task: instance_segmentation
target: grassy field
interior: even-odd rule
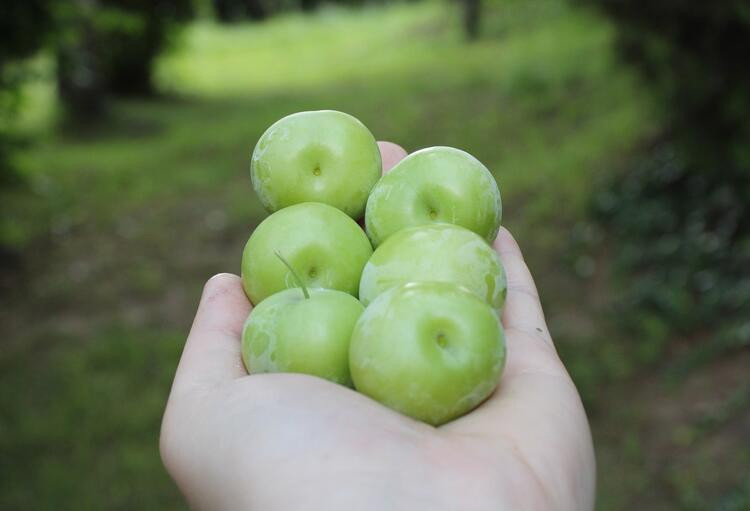
[[[2,279],[0,392],[0,509],[183,509],[183,502],[160,465],[157,448],[159,424],[170,382],[203,282],[216,271],[238,271],[242,245],[265,213],[251,191],[248,168],[249,155],[258,136],[275,120],[294,111],[332,107],[358,116],[378,138],[398,142],[410,151],[430,145],[452,145],[468,150],[492,168],[505,199],[505,223],[521,241],[540,286],[553,333],[574,372],[592,412],[600,462],[600,509],[663,509],[671,501],[687,509],[699,509],[707,502],[733,502],[747,494],[723,473],[740,472],[750,458],[748,449],[709,445],[719,427],[740,427],[733,421],[750,393],[737,393],[742,359],[721,370],[728,391],[720,401],[723,420],[706,423],[704,413],[684,418],[678,406],[665,416],[659,404],[711,393],[698,381],[671,391],[660,379],[621,365],[628,341],[614,342],[601,315],[610,294],[605,254],[593,272],[581,271],[581,261],[570,254],[593,185],[654,130],[649,105],[633,78],[616,63],[610,48],[612,32],[605,23],[558,0],[490,2],[482,40],[466,45],[459,34],[456,12],[443,2],[350,10],[326,9],[314,16],[287,15],[262,24],[241,24],[226,28],[205,21],[187,27],[177,48],[161,60],[158,71],[159,99],[115,102],[108,121],[90,129],[56,128],[51,80],[42,80],[30,87],[22,126],[35,140],[19,159],[30,187],[15,198],[8,228],[24,252],[23,264]],[[733,453],[710,475],[701,471],[716,450]],[[667,439],[648,434],[666,428]],[[708,446],[693,456],[696,441]],[[664,459],[674,453],[677,466]],[[675,421],[685,426],[675,434]]]

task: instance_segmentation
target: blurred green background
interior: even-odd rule
[[[205,279],[220,271],[238,272],[243,243],[265,215],[249,184],[249,157],[256,140],[273,121],[295,111],[329,108],[355,114],[379,139],[395,141],[410,151],[433,145],[457,146],[474,154],[495,173],[505,202],[504,224],[517,236],[537,281],[557,346],[580,390],[591,419],[598,460],[598,509],[750,510],[750,76],[750,4],[745,1],[699,4],[661,0],[484,0],[391,2],[231,1],[30,0],[5,2],[0,9],[0,440],[0,509],[182,509],[185,505],[158,460],[158,430],[171,379]]]

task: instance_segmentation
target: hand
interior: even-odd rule
[[[251,308],[236,275],[218,274],[207,283],[176,374],[162,424],[160,451],[166,467],[193,508],[214,510],[255,509],[264,511],[321,509],[336,510],[588,510],[594,508],[595,464],[588,423],[577,391],[557,354],[546,326],[533,279],[511,234],[503,228],[494,244],[502,258],[508,277],[508,296],[503,316],[508,350],[507,364],[497,391],[472,413],[436,429],[401,415],[348,388],[301,374],[271,374],[247,375],[240,357],[241,328]],[[380,143],[385,171],[407,154],[395,144]]]

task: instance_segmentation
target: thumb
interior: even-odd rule
[[[243,325],[252,307],[243,291],[240,278],[232,274],[219,274],[209,279],[205,286],[198,309],[178,366],[173,388],[181,390],[188,388],[210,386],[241,377],[247,374],[241,359],[241,336]]]

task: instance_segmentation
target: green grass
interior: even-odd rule
[[[410,151],[432,145],[453,145],[469,151],[489,166],[499,181],[505,204],[505,223],[517,234],[541,286],[550,324],[588,395],[607,401],[598,386],[599,373],[617,374],[624,344],[575,343],[598,332],[600,305],[589,284],[572,276],[564,254],[597,177],[611,168],[653,129],[648,101],[630,74],[616,63],[610,48],[613,32],[607,24],[558,0],[487,2],[483,39],[469,45],[462,40],[456,12],[447,3],[433,2],[349,10],[328,8],[312,17],[290,14],[262,23],[224,27],[204,21],[190,26],[182,33],[179,46],[160,61],[157,74],[161,98],[115,102],[106,122],[85,130],[57,126],[50,61],[42,55],[35,64],[45,78],[28,87],[26,109],[19,125],[34,141],[19,158],[29,189],[10,198],[12,215],[1,223],[24,253],[23,274],[10,279],[8,304],[0,310],[0,332],[5,340],[0,358],[0,509],[181,509],[183,502],[161,467],[157,450],[158,425],[177,360],[203,281],[216,271],[237,271],[243,243],[264,214],[250,187],[248,164],[253,145],[265,128],[283,115],[300,110],[335,108],[358,116],[379,138],[398,142]],[[628,468],[620,480],[602,469],[603,509],[626,509],[634,502],[629,494],[650,482],[639,470],[643,455],[642,416],[614,413],[594,425],[603,458]],[[699,419],[701,436],[730,424],[747,392],[727,397],[734,405],[723,408],[720,424]],[[684,481],[700,469],[696,463],[686,474],[675,469],[665,476],[664,487],[690,500]],[[604,367],[581,367],[574,355],[577,350],[599,350]],[[632,426],[623,448],[622,423]],[[627,402],[629,389],[612,388]],[[725,499],[744,498],[726,488]]]
[[[179,503],[179,496],[169,481],[156,454],[160,416],[164,406],[164,393],[171,381],[170,367],[178,356],[181,343],[180,334],[156,330],[140,331],[116,325],[101,331],[82,345],[81,339],[57,335],[53,344],[39,340],[44,349],[16,355],[12,364],[3,356],[0,399],[3,404],[0,472],[3,476],[2,509],[110,509],[161,508]]]

